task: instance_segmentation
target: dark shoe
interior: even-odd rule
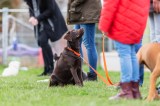
[[[134,99],[142,99],[139,88],[139,82],[133,82],[132,80],[131,84],[132,82],[132,90]]]
[[[49,77],[52,73],[53,69],[50,68],[52,67],[44,67],[44,71],[39,75],[37,76],[45,76],[49,75]]]
[[[120,93],[119,93],[115,96],[109,98],[109,100],[113,100],[126,99],[133,99],[134,98],[133,95],[131,87],[132,89],[132,85],[130,81],[129,83],[127,82],[125,83],[120,83],[121,90]]]
[[[83,81],[86,80],[87,80],[87,74],[86,73],[82,71],[82,77]]]
[[[50,66],[47,71],[47,75],[51,75],[53,71],[54,67],[52,66]]]
[[[43,72],[39,75],[37,76],[46,76],[48,74],[45,72]]]
[[[90,81],[97,81],[97,75],[89,72],[87,74],[87,80]]]

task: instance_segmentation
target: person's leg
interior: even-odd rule
[[[132,51],[131,47],[133,46],[129,45],[123,44],[119,42],[115,41],[114,43],[120,58],[121,72],[121,80],[120,85],[121,89],[120,93],[119,93],[115,96],[108,98],[111,100],[118,99],[122,98],[131,99],[133,98],[132,87],[131,83],[132,77],[132,70],[133,72],[132,68],[133,70],[132,66],[131,53],[132,52],[131,49]]]
[[[130,82],[132,78],[132,68],[131,53],[131,46],[129,45],[123,44],[119,42],[115,41],[114,43],[117,51],[120,58],[121,72],[121,82]]]
[[[86,47],[88,59],[90,65],[95,69],[97,69],[97,60],[98,56],[96,47],[95,42],[95,25],[94,23],[92,24],[85,24],[75,25],[75,29],[84,28],[84,35],[82,36],[82,40],[81,43],[82,41],[85,47]],[[95,72],[90,68],[89,67],[88,80],[97,80],[97,76]],[[81,55],[83,56],[82,50],[82,46],[81,49]]]
[[[38,45],[42,48],[42,52],[44,61],[44,72],[40,75],[46,75],[52,72],[53,70],[53,65],[54,67],[53,60],[53,55],[52,50],[48,42],[48,37],[46,32],[45,31],[41,31],[43,32],[40,32],[38,39]]]
[[[141,64],[139,66],[139,86],[142,86],[143,85],[144,75],[144,66],[145,65]],[[142,38],[140,42],[141,43],[139,43],[135,45],[135,48],[136,54],[142,45]]]
[[[131,53],[132,67],[132,81],[137,82],[139,81],[139,64],[136,56],[135,45],[132,45],[131,48]]]
[[[150,28],[149,26],[150,30],[150,41],[153,42],[154,42],[156,38],[155,35],[155,26],[154,15],[155,14],[151,13],[149,15],[149,24]]]
[[[139,71],[140,73],[139,69],[139,65],[136,55],[136,50],[135,49],[136,45],[132,45],[131,52],[132,66],[132,71],[133,69],[132,74],[132,90],[134,99],[141,99],[141,96],[139,88]]]
[[[81,27],[84,28],[85,32],[84,30],[84,36],[82,37],[82,41],[85,47],[86,47],[88,60],[90,65],[96,70],[97,68],[97,62],[98,56],[96,47],[95,42],[95,25],[94,23],[92,24],[81,24]],[[88,80],[97,80],[97,76],[95,72],[89,67]]]
[[[158,13],[154,13],[154,20],[155,28],[155,32],[156,42],[160,43],[160,23],[159,25],[160,21],[160,14]]]

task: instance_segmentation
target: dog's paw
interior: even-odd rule
[[[51,77],[49,83],[49,87],[56,86],[58,85],[58,81],[56,79],[55,75],[51,75]]]
[[[75,84],[81,87],[83,87],[83,85],[84,84],[80,83]]]
[[[154,95],[156,96],[148,96],[146,100],[149,102],[153,101],[154,100],[159,100],[160,98],[158,95]]]
[[[146,101],[150,102],[153,101],[153,97],[147,97]]]
[[[159,97],[158,93],[154,99],[156,100],[160,100],[160,95]]]

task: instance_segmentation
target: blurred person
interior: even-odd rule
[[[120,83],[121,91],[115,96],[109,98],[110,100],[114,100],[123,98],[128,99],[140,99],[141,95],[139,89],[139,64],[136,56],[135,45],[140,42],[141,39],[145,29],[149,11],[149,0],[103,0],[103,7],[101,13],[99,24],[99,29],[106,35],[110,38],[114,40],[114,43],[120,58],[121,72],[121,78]]]
[[[150,41],[153,42],[160,42],[160,0],[150,0],[150,9],[149,16],[150,30]]]
[[[65,23],[64,19],[58,6],[55,0],[24,0],[27,4],[29,6],[29,10],[30,16],[29,22],[34,26],[34,30],[36,38],[39,47],[40,46],[42,49],[42,51],[44,63],[44,71],[39,75],[41,76],[51,74],[54,68],[53,55],[52,49],[49,43],[49,40],[53,42],[54,42],[60,39],[65,32],[67,31],[67,27]]]
[[[99,19],[101,8],[101,0],[69,0],[68,2],[68,6],[67,17],[68,15],[67,22],[69,24],[75,24],[74,28],[77,29],[83,28],[84,30],[84,35],[82,37],[80,45],[81,46],[80,51],[82,57],[83,57],[82,46],[82,41],[87,51],[87,55],[89,63],[94,69],[97,69],[97,62],[98,58],[97,51],[95,43],[95,33],[96,23],[100,22],[99,21]],[[95,72],[90,68],[89,67],[89,72],[87,74],[88,81],[95,81],[97,80],[97,76]]]

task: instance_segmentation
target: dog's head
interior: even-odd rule
[[[67,41],[68,45],[69,46],[74,49],[75,47],[75,50],[78,46],[79,48],[79,41],[82,36],[84,33],[84,29],[82,28],[77,30],[72,29],[74,30],[69,31],[65,34],[64,39],[66,39],[68,42]]]

